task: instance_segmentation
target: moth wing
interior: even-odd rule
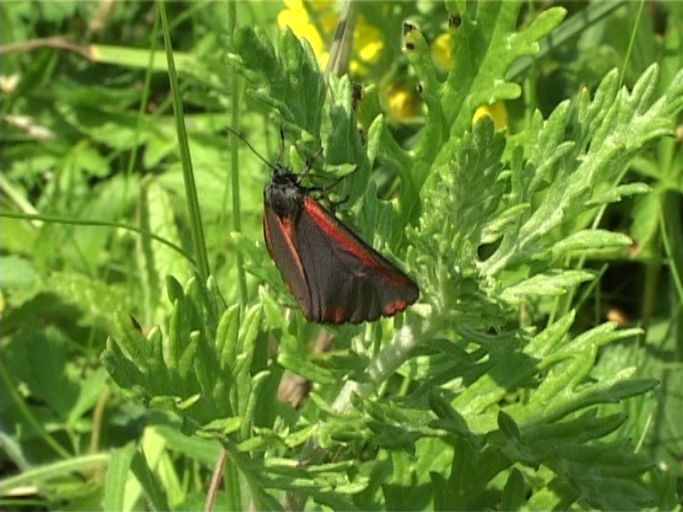
[[[314,199],[307,197],[301,214],[297,220],[295,232],[299,256],[308,286],[311,319],[318,322],[341,323],[349,322],[356,323],[375,320],[382,316],[390,316],[403,310],[418,299],[419,288],[409,277],[383,256],[374,250]]]
[[[307,318],[314,321],[319,314],[311,309],[312,305],[310,288],[302,259],[300,255],[294,224],[294,216],[280,217],[266,204],[263,221],[264,237],[268,250],[290,291],[294,296]]]

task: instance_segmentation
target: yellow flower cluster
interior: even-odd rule
[[[483,116],[489,116],[492,120],[494,124],[495,130],[499,131],[507,128],[509,120],[507,110],[503,101],[497,101],[490,105],[484,105],[477,108],[473,116],[473,123],[475,123]]]
[[[431,48],[432,59],[436,66],[443,72],[447,71],[451,66],[452,59],[451,48],[451,34],[447,32],[439,35],[432,43]]]
[[[338,19],[338,14],[332,10],[334,2],[327,0],[313,0],[304,5],[303,0],[284,0],[285,9],[279,12],[277,19],[278,26],[282,28],[289,27],[296,36],[309,42],[316,56],[321,67],[325,67],[329,59],[329,50],[325,45],[323,37],[330,39],[335,30]],[[361,14],[356,21],[353,34],[353,47],[356,51],[357,59],[352,59],[350,63],[350,71],[355,72],[361,72],[365,70],[363,63],[371,64],[377,61],[384,46],[380,30],[366,21]],[[314,14],[318,25],[313,22],[306,5],[310,7],[310,12]]]
[[[324,67],[329,59],[329,52],[326,50],[320,33],[315,25],[311,23],[308,12],[305,7],[302,0],[284,0],[285,8],[278,13],[277,20],[278,26],[281,28],[289,27],[295,35],[301,39],[306,39],[311,46],[318,59],[319,66]],[[318,4],[328,4],[331,2],[314,2],[311,4],[323,7]]]
[[[386,89],[386,95],[388,99],[387,104],[387,112],[390,118],[394,120],[404,122],[413,120],[422,114],[422,105],[421,100],[414,87],[410,88],[405,86],[391,86]]]
[[[334,10],[335,1],[329,0],[310,0],[305,5],[303,0],[284,0],[284,9],[278,13],[277,22],[280,28],[289,27],[297,37],[307,40],[314,52],[322,69],[326,66],[330,58],[329,51],[325,44],[325,40],[330,40],[338,21],[338,15]],[[377,62],[384,47],[384,39],[379,28],[370,23],[360,14],[356,20],[353,33],[353,43],[354,55],[349,64],[349,70],[355,74],[367,73],[367,65]],[[421,113],[420,100],[414,89],[395,85],[386,88],[388,115],[396,121],[404,121],[413,119]],[[452,62],[451,34],[447,32],[438,36],[431,45],[431,52],[434,65],[443,72],[449,71]],[[480,106],[476,111],[473,118],[474,123],[483,115],[490,115],[498,131],[508,126],[508,116],[504,103],[500,101],[490,105]]]

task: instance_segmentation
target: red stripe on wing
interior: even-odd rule
[[[409,284],[413,282],[402,273],[397,271],[393,265],[382,257],[378,257],[378,254],[359,239],[345,226],[314,199],[306,196],[304,206],[305,212],[310,215],[318,227],[329,237],[360,260],[362,264],[378,272],[392,283],[401,286]],[[404,309],[408,305],[404,305],[402,309],[397,309],[396,312]]]
[[[280,217],[270,208],[266,206],[263,219],[264,236],[268,250],[289,289],[296,299],[307,318],[312,319],[313,315],[311,300],[311,293],[308,281],[296,242],[296,234],[291,217]]]

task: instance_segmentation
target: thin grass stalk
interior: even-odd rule
[[[165,5],[163,0],[159,0],[158,4],[161,21],[168,66],[168,73],[177,131],[180,155],[181,159],[188,211],[192,237],[195,248],[197,270],[202,281],[206,281],[210,273],[209,265],[198,198],[192,166],[187,134],[184,122],[184,113],[178,85],[177,74],[175,66]]]

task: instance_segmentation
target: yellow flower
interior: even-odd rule
[[[390,118],[396,121],[409,121],[421,114],[421,105],[420,98],[414,88],[407,88],[403,86],[393,86],[387,91],[386,95],[388,99],[387,104],[387,112]]]
[[[451,34],[447,32],[440,35],[432,42],[431,51],[432,58],[437,67],[443,72],[447,71],[450,69],[452,62],[451,39]]]
[[[493,121],[495,129],[498,131],[504,129],[508,126],[508,117],[507,110],[503,101],[498,101],[490,105],[484,105],[477,108],[473,116],[473,123],[475,123],[482,117],[486,115],[490,117]]]
[[[285,0],[284,3],[287,8],[279,12],[277,18],[278,27],[282,28],[289,27],[298,38],[307,40],[311,46],[318,60],[319,65],[324,68],[329,58],[329,53],[324,46],[322,38],[318,30],[310,21],[308,13],[301,0]]]
[[[349,73],[356,76],[360,75],[364,75],[368,74],[368,68],[362,63],[356,59],[352,59],[349,63]]]
[[[353,45],[357,50],[358,55],[362,61],[369,63],[374,63],[379,57],[384,45],[381,31],[376,27],[368,23],[362,15],[357,20],[353,36]]]
[[[329,51],[325,45],[324,39],[330,39],[334,33],[338,20],[338,14],[332,10],[335,5],[334,1],[328,0],[315,0],[305,3],[301,0],[284,0],[285,9],[278,13],[277,22],[280,28],[289,27],[298,38],[307,40],[313,49],[321,68],[325,67],[329,59]],[[353,48],[355,49],[358,61],[353,60],[348,64],[351,72],[363,73],[368,71],[362,63],[373,63],[377,61],[384,46],[382,34],[378,28],[368,23],[361,14],[356,23],[353,35]],[[316,17],[317,26],[310,18],[307,5]]]
[[[328,11],[320,14],[319,21],[320,26],[325,34],[334,34],[338,21],[339,16],[336,12]]]

